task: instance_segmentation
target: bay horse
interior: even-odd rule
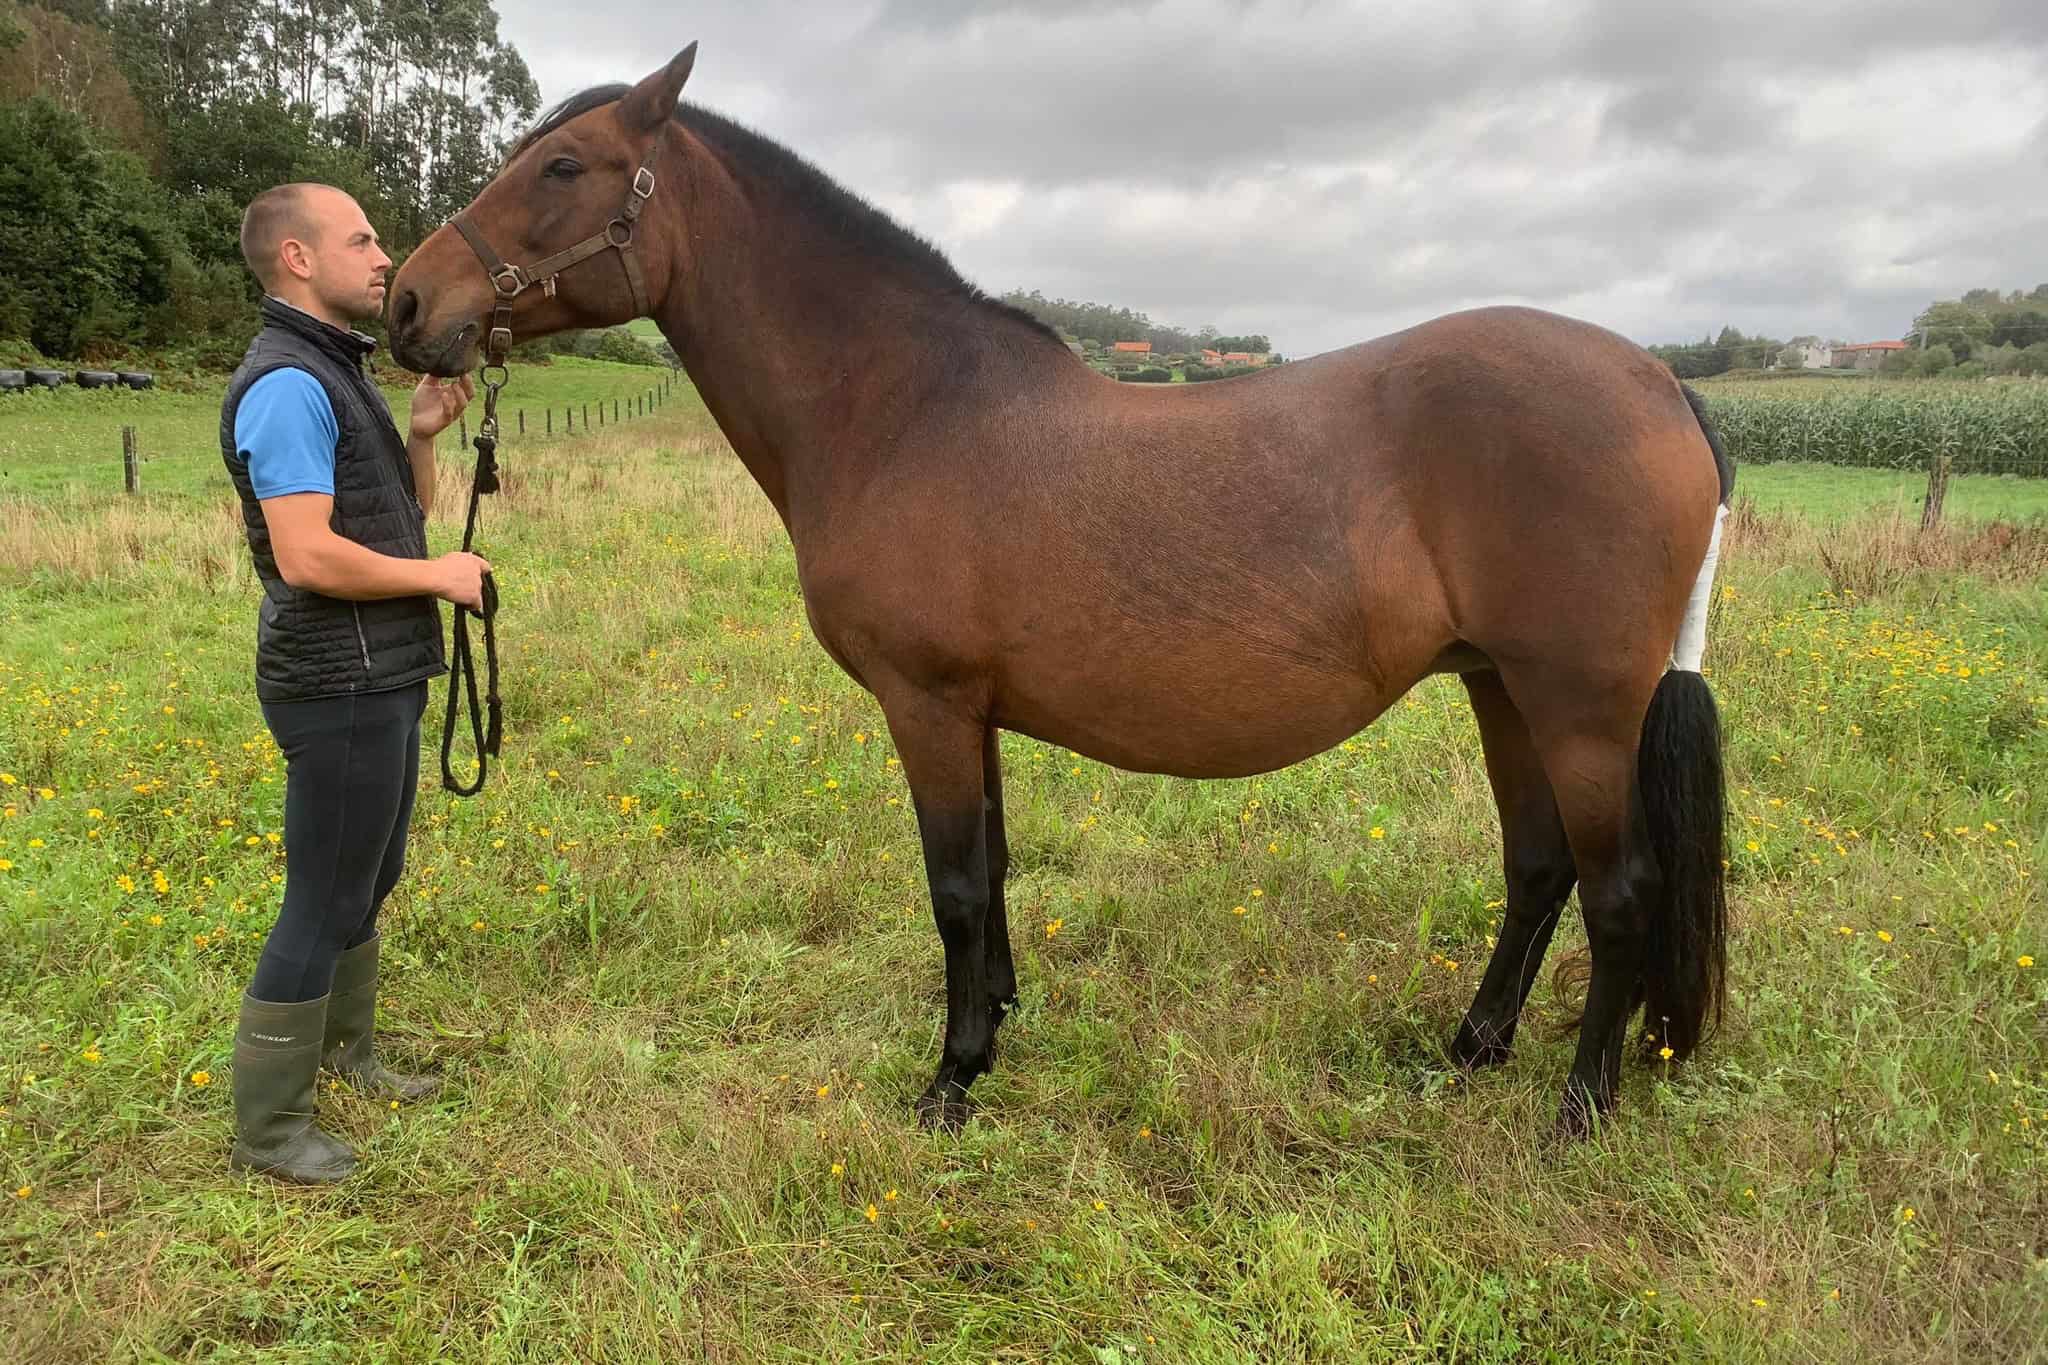
[[[1083,364],[1049,328],[967,284],[940,252],[779,144],[680,98],[697,44],[636,84],[589,88],[544,115],[470,204],[411,254],[388,291],[391,352],[409,369],[454,377],[520,339],[651,316],[787,530],[814,638],[880,705],[910,787],[946,978],[946,1031],[935,1077],[915,1106],[925,1125],[958,1126],[1017,990],[1002,890],[1008,863],[996,732],[1007,728],[1129,770],[1199,779],[1259,775],[1311,757],[1356,734],[1428,675],[1455,672],[1468,690],[1502,827],[1507,904],[1496,950],[1450,1048],[1463,1067],[1503,1062],[1567,896],[1578,886],[1591,970],[1557,1128],[1575,1137],[1615,1104],[1629,1021],[1638,1007],[1663,1056],[1688,1056],[1722,1012],[1725,987],[1721,720],[1700,666],[1705,617],[1734,470],[1695,393],[1635,343],[1590,323],[1520,306],[1465,310],[1332,352],[1197,387],[1120,385]]]

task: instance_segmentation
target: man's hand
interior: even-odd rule
[[[474,392],[473,378],[466,374],[456,379],[442,379],[431,375],[424,377],[414,391],[411,402],[410,433],[412,437],[429,440],[439,435],[463,413]]]
[[[490,565],[481,557],[470,553],[458,551],[441,556],[434,562],[440,581],[435,590],[436,595],[465,608],[480,612],[482,608],[482,576],[490,572]]]

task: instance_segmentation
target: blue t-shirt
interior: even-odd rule
[[[305,370],[287,367],[265,373],[246,390],[236,410],[234,434],[237,451],[249,473],[255,496],[260,499],[304,492],[334,494],[334,466],[339,433],[331,403],[321,383]]]

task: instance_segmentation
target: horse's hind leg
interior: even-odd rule
[[[1550,782],[1525,723],[1495,671],[1464,675],[1480,731],[1489,778],[1501,819],[1507,908],[1496,946],[1474,1000],[1452,1044],[1453,1057],[1461,1066],[1474,1067],[1501,1063],[1509,1057],[1517,1023],[1577,874]]]
[[[1016,1002],[1017,985],[1006,915],[1004,885],[1009,864],[1000,769],[999,731],[991,725],[985,733],[982,763],[988,879],[988,908],[984,923],[983,943],[989,1006],[991,1040]]]
[[[1578,874],[1579,895],[1591,952],[1592,970],[1576,1055],[1567,1079],[1558,1120],[1560,1129],[1573,1136],[1585,1133],[1595,1112],[1610,1111],[1617,1097],[1626,1021],[1642,999],[1652,919],[1662,896],[1659,868],[1650,846],[1637,779],[1639,741],[1657,676],[1631,677],[1627,671],[1571,668],[1542,673],[1507,671],[1503,678],[1527,724],[1553,791]]]

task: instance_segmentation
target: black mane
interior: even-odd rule
[[[772,186],[841,239],[878,258],[894,264],[938,292],[957,295],[996,314],[1020,322],[1066,349],[1055,330],[1028,312],[1003,302],[967,281],[935,245],[891,219],[882,210],[842,186],[796,152],[725,116],[688,102],[679,102],[672,118],[717,150],[752,180]],[[632,87],[622,83],[593,86],[569,96],[543,116],[508,152],[507,164],[537,140],[575,118],[623,98]]]

